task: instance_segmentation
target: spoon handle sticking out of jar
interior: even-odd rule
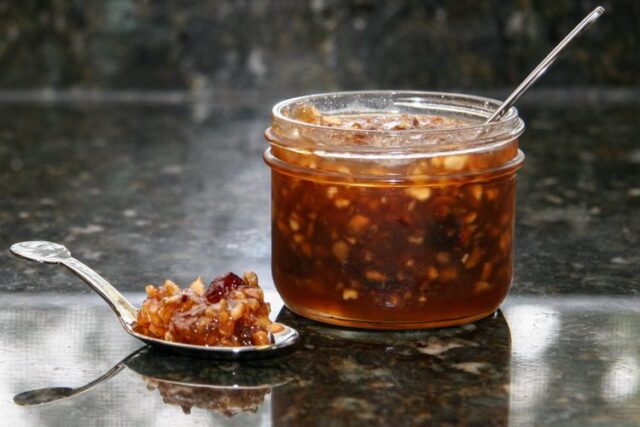
[[[522,82],[509,96],[491,116],[486,120],[485,124],[488,124],[499,119],[505,112],[509,110],[524,93],[532,85],[544,74],[550,65],[562,55],[575,39],[579,36],[595,22],[605,11],[604,7],[598,6],[577,25],[543,60]]]

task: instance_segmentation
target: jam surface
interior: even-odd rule
[[[303,155],[271,145],[274,156],[303,170],[321,170],[319,174],[304,174],[273,167],[272,180],[272,266],[275,283],[286,304],[300,314],[326,322],[362,327],[403,328],[437,326],[460,323],[483,317],[496,309],[507,293],[511,284],[513,269],[512,247],[515,197],[515,173],[485,172],[503,165],[517,154],[517,140],[498,149],[470,154],[441,155],[398,162],[324,158],[310,154]],[[298,108],[295,118],[305,122],[346,129],[385,130],[448,129],[472,124],[456,119],[438,116],[400,114],[323,116],[311,106]],[[394,174],[431,178],[391,182],[374,179]],[[341,179],[330,178],[330,172],[341,173]]]
[[[196,279],[188,288],[182,289],[172,281],[166,280],[163,286],[157,287],[150,285],[146,286],[147,297],[141,306],[134,331],[155,338],[190,344],[212,346],[240,346],[269,344],[271,323],[268,317],[270,309],[269,304],[265,303],[263,291],[259,288],[257,277],[254,272],[247,272],[242,279],[231,272],[215,278],[206,290],[201,278]]]

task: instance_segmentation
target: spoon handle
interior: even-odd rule
[[[74,273],[84,281],[106,301],[116,314],[119,320],[128,328],[136,321],[138,310],[115,288],[105,279],[92,269],[80,261],[71,257],[59,259],[59,262]]]
[[[500,118],[506,111],[510,109],[526,90],[538,80],[546,71],[550,65],[558,59],[576,38],[580,35],[600,17],[604,13],[605,9],[600,6],[596,8],[579,23],[543,60],[525,79],[511,94],[491,116],[486,120],[485,124],[488,124]]]
[[[115,376],[124,369],[128,361],[138,355],[146,346],[137,349],[119,362],[110,369],[95,379],[82,386],[76,388],[60,387],[52,387],[30,390],[19,393],[14,396],[14,403],[23,406],[31,406],[44,404],[70,398],[85,392]]]

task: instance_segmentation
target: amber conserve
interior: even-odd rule
[[[326,156],[309,151],[291,150],[279,142],[277,134],[267,132],[272,145],[265,157],[272,168],[272,270],[275,283],[287,306],[299,314],[326,322],[359,327],[388,328],[418,328],[463,323],[483,317],[496,310],[510,288],[513,272],[513,242],[516,166],[508,166],[519,155],[516,138],[489,150],[440,152],[399,161],[355,156]],[[429,129],[453,129],[473,125],[461,119],[427,114],[323,114],[311,105],[302,105],[293,110],[293,119],[327,128],[404,132]],[[360,144],[356,131],[346,143]]]
[[[190,344],[212,346],[231,346],[264,345],[269,344],[271,340],[270,332],[271,324],[269,317],[270,305],[264,301],[264,295],[258,284],[256,273],[248,272],[241,278],[231,272],[215,278],[207,289],[200,277],[187,288],[183,289],[168,279],[161,288],[151,285],[146,286],[147,297],[140,309],[134,331],[155,338]]]

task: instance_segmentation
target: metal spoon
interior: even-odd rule
[[[137,319],[138,309],[134,306],[116,289],[97,273],[80,261],[72,257],[69,250],[62,245],[45,241],[30,241],[13,244],[10,249],[13,254],[29,260],[44,263],[63,265],[81,278],[106,301],[115,313],[126,332],[138,339],[152,346],[167,350],[193,355],[224,359],[239,359],[264,357],[272,355],[295,344],[299,339],[299,335],[296,330],[281,323],[282,330],[276,333],[272,333],[274,343],[261,346],[242,346],[236,347],[192,345],[149,337],[138,333],[133,330]]]
[[[515,103],[546,71],[566,50],[574,40],[593,24],[605,11],[604,7],[599,6],[588,15],[562,40],[522,82],[507,98],[505,101],[498,106],[483,124],[489,124],[497,120],[511,108]],[[398,99],[394,104],[398,106],[422,109],[432,109],[433,105],[429,103],[425,103],[418,98],[410,97]]]
[[[14,403],[23,406],[31,406],[40,405],[60,400],[67,399],[85,392],[91,389],[101,383],[113,377],[124,369],[126,362],[147,347],[142,347],[126,357],[106,372],[99,377],[82,386],[73,388],[71,387],[52,387],[29,390],[19,393],[14,396]]]
[[[296,373],[281,366],[278,362],[260,361],[239,364],[235,361],[222,362],[213,365],[206,359],[186,359],[182,356],[160,352],[148,346],[144,346],[134,351],[97,378],[79,387],[51,387],[28,390],[15,395],[13,399],[16,404],[22,406],[36,406],[68,399],[83,393],[114,377],[126,367],[148,380],[189,389],[194,396],[199,390],[216,389],[232,393],[244,390],[263,390],[267,393],[273,388],[286,384],[296,378]]]
[[[543,75],[551,64],[563,54],[573,41],[594,23],[605,11],[604,7],[598,6],[578,24],[542,61],[522,82],[494,112],[486,121],[486,125],[498,119],[515,104],[515,103],[526,91],[532,85]]]

